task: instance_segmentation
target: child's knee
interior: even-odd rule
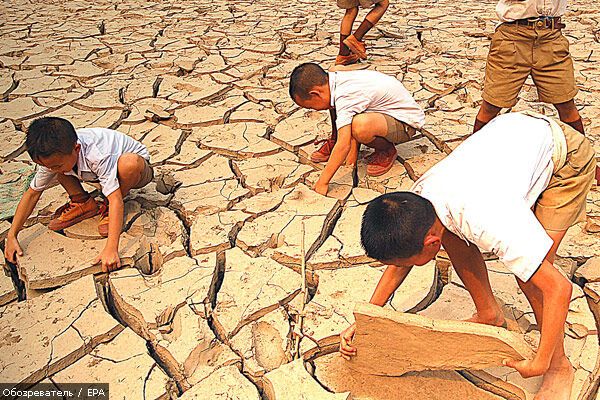
[[[119,157],[117,167],[118,175],[122,178],[126,178],[139,177],[145,167],[145,163],[143,158],[137,154],[129,153],[124,153]]]
[[[364,143],[365,144],[371,141],[372,137],[370,137],[372,131],[370,128],[370,124],[368,118],[362,114],[357,114],[353,119],[351,124],[352,132],[352,137],[360,143]]]

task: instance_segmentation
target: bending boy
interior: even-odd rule
[[[149,161],[149,154],[145,146],[124,134],[110,129],[96,128],[80,129],[76,131],[70,122],[64,119],[55,117],[46,117],[35,120],[29,127],[26,139],[26,147],[31,158],[39,167],[28,190],[24,194],[17,207],[6,241],[5,256],[10,262],[16,262],[16,255],[22,256],[23,252],[17,238],[19,232],[35,207],[43,191],[57,183],[64,187],[71,200],[56,211],[48,226],[52,230],[59,231],[100,213],[102,214],[98,227],[99,234],[108,238],[107,243],[95,262],[101,262],[103,271],[110,271],[120,267],[118,248],[123,221],[123,197],[133,188],[140,188],[152,181],[154,173]],[[81,185],[81,181],[92,182],[99,182],[108,201],[108,207],[99,205]]]
[[[329,182],[342,164],[355,164],[358,154],[358,144],[362,143],[375,150],[368,158],[367,173],[372,176],[384,175],[392,167],[397,155],[395,145],[410,140],[423,125],[425,116],[423,112],[402,83],[393,77],[374,71],[365,70],[351,71],[326,72],[315,63],[305,63],[295,68],[291,75],[289,91],[293,101],[301,107],[317,110],[330,110],[332,122],[332,136],[321,148],[311,155],[311,160],[315,162],[328,162],[315,186],[315,191],[326,195]]]
[[[388,265],[371,298],[371,303],[382,306],[403,281],[414,265],[424,265],[434,258],[443,244],[458,275],[471,295],[477,311],[470,321],[500,326],[506,321],[493,295],[481,251],[493,251],[516,276],[517,281],[532,306],[541,334],[538,352],[532,360],[507,360],[506,365],[514,368],[524,377],[544,375],[543,383],[536,399],[568,400],[575,372],[564,352],[564,327],[571,297],[572,283],[552,265],[556,251],[568,228],[585,216],[586,196],[593,182],[596,163],[591,143],[576,130],[545,117],[513,113],[497,117],[478,133],[473,135],[418,180],[410,191],[386,194],[372,201],[365,210],[361,231],[361,241],[368,255]],[[340,351],[345,358],[357,354],[351,343],[355,328],[355,324],[342,333]]]

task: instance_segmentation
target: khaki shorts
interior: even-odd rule
[[[538,198],[534,207],[534,212],[537,218],[546,230],[562,231],[579,222],[586,220],[586,198],[595,178],[596,163],[594,150],[589,140],[580,133],[568,125],[560,123],[565,135],[567,146],[567,158],[564,166],[553,174],[547,187]]]
[[[337,6],[340,8],[345,9],[349,9],[360,6],[360,7],[365,8],[370,8],[376,4],[382,1],[383,0],[337,0]]]
[[[148,160],[144,159],[145,163],[145,166],[141,176],[140,181],[132,188],[136,189],[144,187],[151,182],[154,178],[154,172],[153,168]]]
[[[578,90],[575,83],[573,61],[570,55],[568,41],[563,35],[560,29],[539,28],[513,24],[501,24],[493,35],[487,60],[486,67],[483,99],[487,102],[498,107],[507,108],[514,106],[517,101],[517,97],[527,78],[530,74],[537,88],[540,101],[553,104],[563,103],[572,100],[575,96]]]
[[[384,138],[390,142],[394,144],[398,144],[406,142],[410,140],[414,137],[416,133],[416,129],[413,127],[386,114],[383,114],[386,120],[387,124],[387,133]]]

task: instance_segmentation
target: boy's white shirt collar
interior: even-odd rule
[[[335,90],[336,76],[336,72],[330,72],[328,73],[329,77],[329,81],[330,97],[330,105],[331,107],[335,107]]]

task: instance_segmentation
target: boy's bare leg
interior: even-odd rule
[[[556,344],[549,369],[544,375],[542,386],[534,400],[569,400],[574,378],[574,370],[564,351],[564,336],[562,336]],[[518,284],[523,291],[533,308],[537,323],[540,330],[543,323],[542,315],[543,313],[543,299],[541,291],[534,286],[517,279]],[[567,230],[563,231],[547,231],[548,235],[552,238],[554,243],[547,255],[546,260],[553,263],[557,249]]]
[[[482,100],[481,106],[475,120],[473,132],[474,133],[478,131],[490,121],[497,116],[501,109],[501,108],[491,104],[484,100]]]
[[[476,309],[476,314],[467,321],[497,326],[502,326],[506,323],[503,313],[494,296],[491,287],[488,274],[483,257],[477,247],[474,244],[468,245],[461,239],[453,233],[445,230],[442,240],[443,245],[449,256],[454,269],[473,299]]]
[[[340,29],[340,34],[339,55],[346,56],[350,55],[350,50],[343,42],[351,33],[354,22],[358,14],[358,7],[353,7],[355,8],[346,9],[345,15],[342,19]]]
[[[142,175],[146,167],[146,162],[144,158],[134,153],[125,153],[119,157],[117,167],[119,184],[122,197],[126,196],[132,188],[138,185],[142,179]]]
[[[84,202],[89,198],[89,194],[85,190],[82,185],[80,181],[77,177],[70,175],[57,174],[57,179],[59,183],[65,190],[69,196],[72,201],[77,203]]]
[[[352,121],[352,137],[360,143],[377,150],[383,151],[390,150],[396,146],[384,138],[386,137],[388,132],[388,124],[383,114],[372,112],[367,113],[362,113],[355,116]]]

